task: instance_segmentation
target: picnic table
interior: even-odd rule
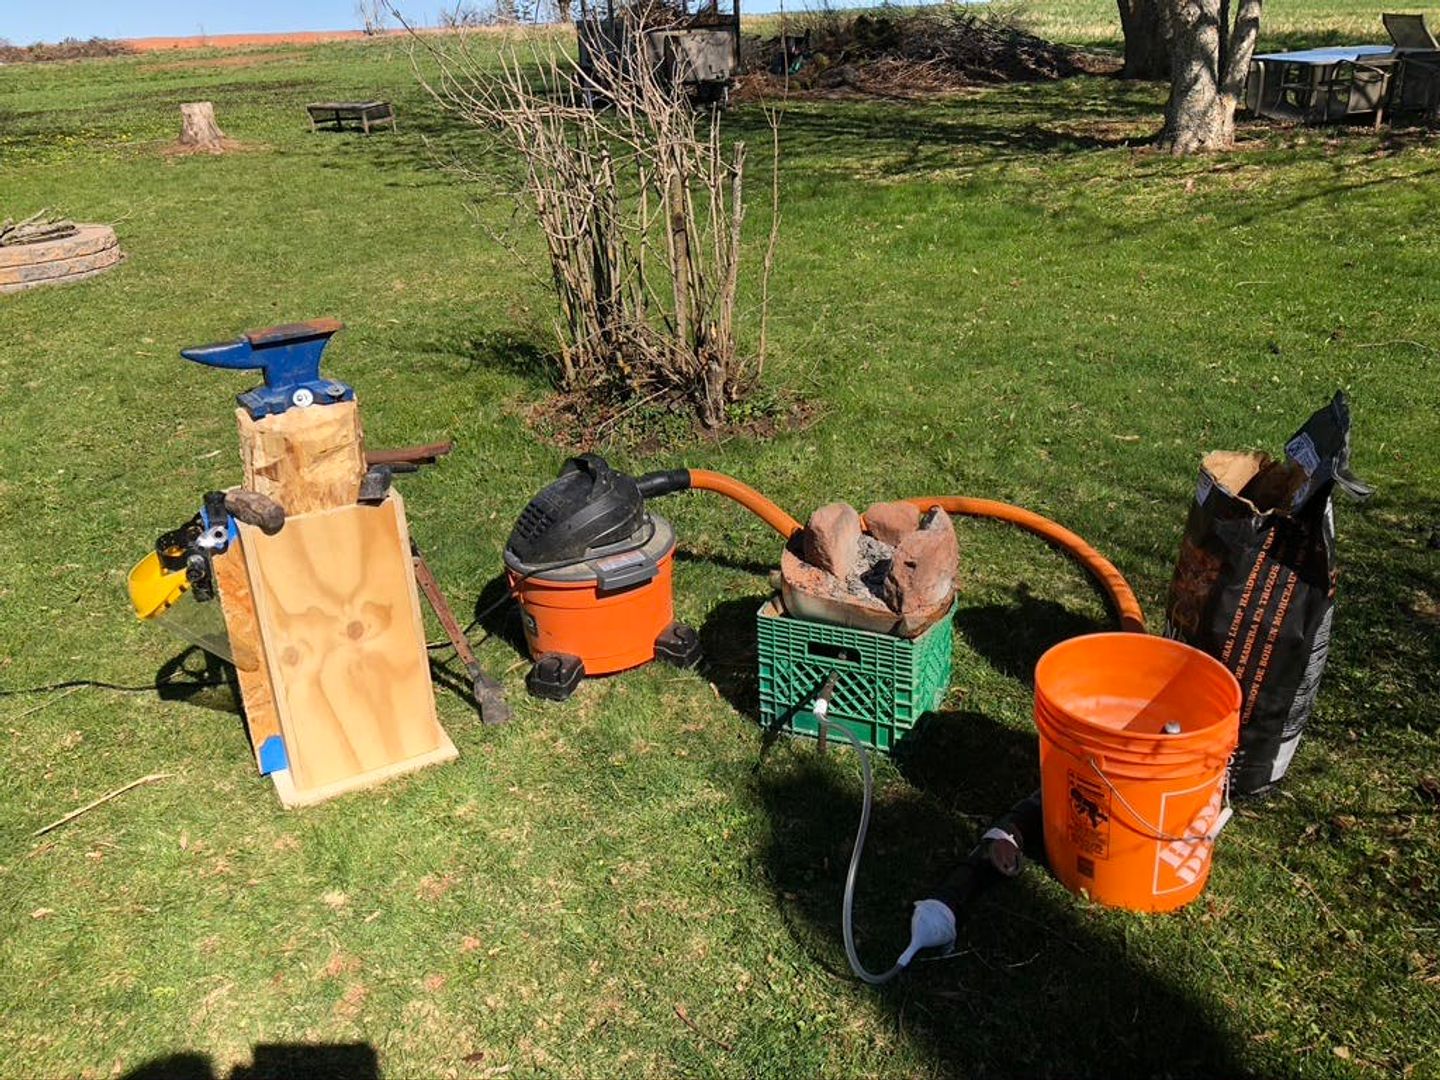
[[[1349,45],[1254,56],[1246,90],[1246,106],[1257,115],[1287,120],[1322,122],[1342,119],[1350,114],[1376,113],[1377,125],[1387,100],[1391,71],[1398,60],[1391,45]]]
[[[387,124],[394,130],[395,120],[393,108],[388,101],[370,101],[366,102],[327,102],[311,103],[306,106],[312,131],[317,131],[322,124],[333,125],[334,130],[342,130],[345,121],[356,121],[367,136],[372,127]]]

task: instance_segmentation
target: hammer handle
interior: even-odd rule
[[[448,454],[454,449],[453,441],[387,450],[370,450],[365,452],[365,459],[367,466],[386,464],[429,464],[434,462],[437,458]]]
[[[266,535],[274,535],[282,529],[286,518],[286,512],[279,503],[263,494],[246,489],[236,489],[225,493],[225,510],[238,520],[259,528]]]

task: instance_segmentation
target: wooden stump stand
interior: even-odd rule
[[[260,657],[249,670],[237,664],[247,719],[261,772],[269,771],[284,806],[309,805],[458,755],[438,721],[403,503],[394,491],[378,506],[356,504],[365,465],[358,408],[354,401],[292,409],[257,420],[237,409],[245,488],[270,496],[288,511],[284,528],[272,537],[245,523],[239,524],[240,544],[215,560],[217,583],[234,651]]]

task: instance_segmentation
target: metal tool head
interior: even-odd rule
[[[264,378],[264,384],[237,396],[238,403],[255,419],[282,413],[291,408],[333,404],[354,399],[354,389],[339,381],[322,378],[319,371],[322,354],[332,335],[344,327],[338,320],[326,318],[251,331],[235,341],[182,349],[182,357],[208,366],[238,370],[259,370]]]
[[[357,501],[363,504],[378,505],[384,501],[389,493],[393,476],[393,466],[382,464],[371,466],[362,478]]]

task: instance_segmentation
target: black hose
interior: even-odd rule
[[[636,478],[635,482],[642,496],[648,499],[691,489],[691,475],[689,469],[671,469],[651,472]]]

